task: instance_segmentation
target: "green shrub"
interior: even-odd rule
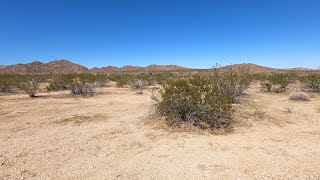
[[[73,80],[77,78],[81,75],[75,74],[54,74],[48,81],[49,85],[46,87],[47,91],[54,91],[65,90],[70,89],[72,84],[75,81]]]
[[[126,85],[128,84],[129,80],[129,75],[127,74],[123,74],[115,76],[114,81],[115,79],[116,85],[116,86],[122,88]]]
[[[225,94],[227,94],[227,93],[232,95],[232,103],[237,103],[238,101],[238,97],[240,97],[249,86],[251,81],[251,76],[242,72],[239,73],[231,72],[232,73],[224,74],[222,78],[213,78],[214,80],[213,84],[214,83],[218,83],[219,85],[219,82],[214,82],[217,80],[223,80],[226,87],[221,90],[226,91]],[[219,77],[218,73],[217,75],[216,73],[215,77]]]
[[[261,87],[269,92],[283,93],[283,92],[287,91],[288,87],[288,86],[290,83],[295,81],[293,75],[289,74],[279,74],[281,73],[277,74],[270,75],[264,79],[262,83],[261,82]]]
[[[53,79],[49,79],[48,81],[49,85],[46,88],[46,90],[50,92],[51,91],[55,91],[64,90],[68,89],[67,84],[67,83],[63,81],[61,77],[56,77]]]
[[[306,83],[309,89],[310,88],[313,92],[317,93],[320,93],[320,74],[311,74],[313,75],[308,75],[306,78]]]
[[[14,80],[12,75],[5,74],[1,74],[3,75],[0,75],[0,92],[7,93],[12,93],[16,91],[16,85],[17,87],[16,80]]]
[[[275,87],[274,86],[274,91],[280,93],[285,92],[288,88],[288,86],[290,82],[287,74],[277,74],[275,75],[270,77],[270,81]]]
[[[167,123],[171,126],[181,123],[190,123],[197,127],[207,129],[214,129],[227,128],[231,125],[232,107],[232,95],[229,91],[225,91],[228,87],[227,81],[223,78],[217,77],[215,81],[206,76],[197,75],[190,78],[172,80],[165,84],[164,85],[163,90],[160,90],[158,96],[154,95],[152,98],[155,102],[155,106],[158,114],[167,117]]]
[[[36,93],[39,87],[39,82],[37,80],[33,79],[27,79],[27,80],[20,82],[18,86],[20,87],[18,88],[24,91],[31,97],[35,97],[36,95]]]

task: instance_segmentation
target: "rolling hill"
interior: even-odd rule
[[[166,71],[189,71],[194,70],[185,67],[174,65],[158,65],[154,64],[144,67],[127,65],[122,67],[108,66],[99,68],[95,67],[90,69],[84,66],[71,62],[67,60],[55,60],[48,63],[44,63],[39,61],[35,61],[30,63],[24,64],[17,64],[5,66],[0,64],[0,73],[26,74],[32,74],[55,73],[101,73],[124,72],[143,72]],[[217,69],[224,71],[234,70],[232,71],[243,71],[249,73],[263,73],[267,74],[276,72],[291,71],[295,71],[299,72],[304,71],[316,71],[316,70],[304,68],[280,69],[271,68],[254,64],[249,63],[247,64],[235,64],[222,67]],[[211,69],[200,69],[205,71]]]

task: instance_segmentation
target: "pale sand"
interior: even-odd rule
[[[234,132],[225,135],[201,134],[189,132],[173,132],[142,123],[151,104],[150,93],[146,91],[143,95],[138,95],[128,89],[106,88],[103,93],[89,98],[71,97],[60,92],[48,94],[42,93],[45,97],[31,99],[24,94],[4,95],[0,96],[0,179],[77,179],[320,179],[320,99],[317,95],[308,102],[293,102],[288,100],[288,94],[270,94],[261,92],[255,85],[249,91],[247,102],[237,105],[238,112],[236,116],[241,123],[237,123]],[[254,117],[254,109],[265,112],[265,117]],[[293,113],[285,113],[285,107],[294,105]]]

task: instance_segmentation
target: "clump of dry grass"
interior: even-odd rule
[[[58,121],[56,121],[56,123],[61,124],[66,124],[71,123],[79,125],[82,124],[90,122],[105,120],[106,120],[106,117],[103,115],[99,114],[95,114],[90,116],[84,115],[76,115],[72,117],[69,118],[65,118]]]
[[[295,92],[291,94],[289,98],[290,100],[295,101],[310,101],[310,95],[306,94],[308,93],[300,92]]]

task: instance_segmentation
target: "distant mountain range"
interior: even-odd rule
[[[43,63],[39,61],[35,61],[30,63],[24,64],[17,64],[6,66],[0,65],[0,73],[6,73],[25,74],[48,73],[91,73],[89,72],[97,73],[120,72],[131,72],[152,71],[170,71],[187,70],[189,69],[184,67],[173,65],[150,65],[146,67],[132,66],[126,66],[119,68],[114,66],[110,66],[99,68],[93,68],[89,69],[81,65],[73,63],[67,60],[56,60],[48,63]]]
[[[188,68],[175,65],[157,65],[153,64],[145,67],[135,66],[129,66],[131,65],[121,67],[109,66],[98,68],[95,67],[90,69],[81,65],[73,63],[67,60],[56,60],[48,63],[43,63],[39,61],[35,61],[30,63],[24,64],[17,64],[6,66],[0,65],[0,73],[7,73],[26,74],[49,73],[100,73],[123,72],[142,72],[165,71],[184,71],[193,70]],[[229,70],[231,69],[237,71],[241,70],[250,73],[269,73],[283,71],[316,71],[312,69],[303,68],[283,69],[278,69],[256,65],[257,64],[235,64],[231,65],[219,68],[219,69],[224,70]]]

